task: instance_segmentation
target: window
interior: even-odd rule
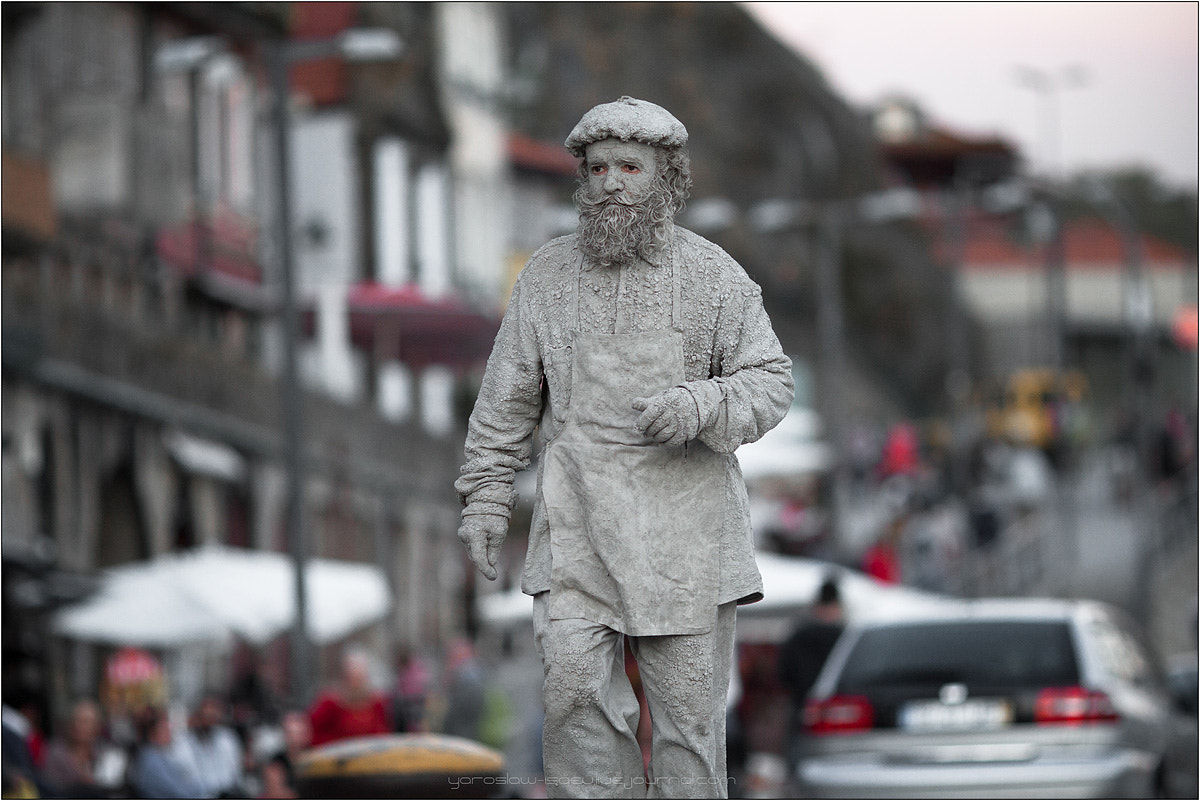
[[[1096,642],[1099,656],[1106,670],[1123,681],[1142,686],[1147,686],[1153,683],[1153,670],[1150,662],[1140,645],[1129,633],[1106,620],[1091,624],[1091,632]]]
[[[1028,622],[972,621],[883,627],[866,631],[854,646],[839,682],[838,693],[864,692],[883,686],[939,686],[952,682],[983,686],[1025,687],[1068,686],[1078,683],[1078,669],[1068,626],[1065,622]]]

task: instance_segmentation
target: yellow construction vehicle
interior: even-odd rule
[[[1031,368],[1017,371],[1010,375],[999,392],[994,392],[986,410],[986,416],[989,434],[1017,444],[1028,445],[1048,450],[1068,432],[1068,415],[1082,402],[1087,390],[1087,381],[1078,369],[1062,373],[1048,368]]]

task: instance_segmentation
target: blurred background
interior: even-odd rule
[[[786,566],[774,588],[792,600],[746,621],[744,644],[771,646],[816,592],[817,566],[836,565],[918,593],[1095,597],[1129,610],[1162,655],[1195,650],[1197,563],[1197,6],[1189,3],[888,4],[574,3],[6,3],[3,10],[3,700],[49,742],[78,698],[101,699],[112,740],[142,707],[166,705],[182,728],[206,691],[220,691],[247,747],[246,775],[258,777],[253,732],[309,707],[352,652],[364,655],[394,731],[451,731],[462,680],[478,691],[470,736],[505,751],[511,772],[537,775],[538,668],[518,583],[534,483],[528,471],[495,586],[477,577],[455,536],[460,508],[453,490],[473,397],[517,271],[539,245],[574,228],[575,163],[560,143],[586,109],[627,93],[665,106],[689,128],[695,190],[679,222],[723,246],[756,281],[797,377],[796,404],[781,427],[738,453],[750,488],[759,551]]]

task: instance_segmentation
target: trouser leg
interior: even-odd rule
[[[581,619],[550,620],[548,594],[542,593],[534,597],[535,640],[544,668],[543,700],[545,708],[543,735],[543,761],[548,795],[553,798],[639,797],[644,794],[642,754],[635,735],[640,708],[624,670],[624,638],[618,631]]]
[[[631,638],[631,646],[638,663],[653,725],[652,754],[648,773],[650,797],[724,798],[728,796],[726,750],[726,700],[733,660],[733,639],[736,604],[731,602],[717,608],[715,629],[705,634]]]

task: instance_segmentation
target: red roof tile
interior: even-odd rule
[[[964,266],[968,269],[992,269],[1004,267],[1022,268],[1040,265],[1043,255],[1043,246],[1014,241],[1001,224],[993,221],[973,221],[964,256]],[[1092,219],[1069,222],[1064,233],[1065,257],[1067,269],[1078,270],[1105,268],[1123,264],[1125,259],[1125,247],[1120,234],[1114,227],[1103,221]],[[1189,259],[1183,249],[1143,233],[1139,238],[1142,262],[1148,269],[1177,269]],[[939,244],[939,251],[945,252],[944,238]]]

